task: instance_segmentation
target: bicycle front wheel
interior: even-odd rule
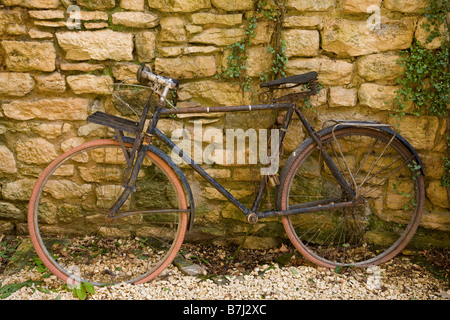
[[[406,246],[414,234],[419,224],[425,200],[423,176],[413,154],[396,138],[386,132],[366,127],[350,127],[336,130],[334,134],[330,133],[322,137],[323,147],[331,157],[343,176],[356,193],[359,205],[343,208],[335,208],[291,216],[286,216],[282,219],[285,230],[295,247],[309,260],[319,265],[332,268],[338,266],[354,266],[365,267],[382,263],[392,258]],[[284,210],[310,202],[329,204],[344,201],[351,201],[349,194],[341,188],[323,159],[320,149],[315,142],[311,142],[294,160],[285,177],[281,192],[281,209]]]
[[[183,241],[187,226],[187,202],[181,183],[169,165],[158,156],[148,150],[137,179],[136,187],[114,218],[107,217],[111,207],[124,190],[123,185],[126,163],[123,151],[119,143],[113,140],[97,140],[86,143],[67,152],[51,163],[40,176],[33,190],[28,209],[28,222],[31,239],[39,257],[50,270],[64,281],[71,284],[82,282],[89,282],[95,285],[113,284],[122,282],[141,283],[151,280],[161,273],[173,260]],[[131,149],[131,145],[126,145],[126,149]]]

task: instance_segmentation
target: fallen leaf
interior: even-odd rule
[[[282,244],[279,250],[280,252],[285,253],[289,251],[287,247],[283,244]]]

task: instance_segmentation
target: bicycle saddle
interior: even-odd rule
[[[260,88],[267,87],[274,87],[285,84],[294,84],[296,85],[308,83],[309,81],[317,79],[318,73],[314,71],[311,72],[305,73],[303,74],[286,77],[271,81],[260,84]]]

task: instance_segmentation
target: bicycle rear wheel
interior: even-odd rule
[[[323,210],[315,212],[282,217],[283,225],[294,246],[309,260],[319,265],[332,268],[338,266],[354,266],[363,267],[380,264],[392,258],[406,246],[414,234],[419,224],[425,200],[423,176],[413,154],[397,139],[385,132],[370,128],[356,127],[336,129],[334,138],[332,132],[322,137],[323,146],[359,198],[359,205],[345,208]],[[334,202],[352,200],[349,196],[339,185],[324,162],[321,152],[316,143],[312,141],[294,160],[285,177],[281,192],[281,209],[285,210],[304,203],[326,199],[335,199]]]
[[[156,155],[148,151],[137,180],[136,189],[131,195],[113,219],[106,217],[112,205],[123,191],[122,183],[126,166],[125,158],[119,143],[113,140],[97,140],[86,143],[67,152],[51,163],[40,176],[33,190],[28,209],[28,222],[30,235],[34,246],[43,263],[56,275],[68,283],[89,282],[95,285],[113,284],[121,282],[142,283],[151,280],[161,273],[173,260],[183,241],[187,226],[187,202],[182,186],[175,173],[166,162]],[[126,145],[126,149],[131,149],[131,145]]]

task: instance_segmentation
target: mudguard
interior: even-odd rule
[[[379,123],[360,121],[352,121],[355,125],[362,124],[370,127],[370,124],[377,124],[376,129],[393,135],[395,134],[397,139],[414,155],[417,164],[420,165],[422,175],[425,176],[426,175],[424,165],[417,152],[407,140],[399,134],[393,131],[388,125],[381,127]],[[280,186],[284,183],[288,170],[293,163],[296,157],[312,143],[315,141],[310,137],[305,140],[292,152],[285,165],[280,175]],[[328,134],[332,132],[332,131],[335,126],[329,126],[319,131],[317,134],[321,137]],[[281,193],[282,187],[278,188],[277,200],[276,204],[278,210],[281,210]],[[351,125],[343,125],[334,130],[340,130],[346,128],[351,127]]]
[[[186,177],[180,168],[173,162],[169,156],[162,151],[156,147],[152,145],[148,145],[147,150],[155,154],[165,161],[175,172],[179,178],[182,182],[186,193],[187,193],[189,200],[189,209],[190,211],[188,223],[188,231],[191,231],[195,217],[195,208],[193,195],[188,181]],[[135,138],[127,137],[122,137],[123,141],[127,143],[133,144]]]

